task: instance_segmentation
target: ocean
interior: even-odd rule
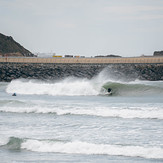
[[[103,71],[93,78],[89,79],[70,77],[58,80],[43,80],[45,81],[30,79],[17,79],[10,82],[0,82],[0,163],[53,163],[65,163],[69,162],[78,163],[130,163],[146,163],[163,162],[163,81],[141,81],[139,80],[131,81],[127,79],[121,79],[115,80]],[[108,88],[112,89],[112,95],[106,94]],[[14,92],[18,96],[11,96]]]

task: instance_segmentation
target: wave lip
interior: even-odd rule
[[[106,144],[96,144],[78,141],[70,142],[56,142],[48,141],[30,140],[25,141],[27,142],[22,143],[21,148],[36,152],[46,152],[63,153],[84,154],[91,155],[95,154],[100,155],[106,154],[107,155],[124,156],[133,157],[141,157],[145,158],[162,159],[163,157],[163,149],[159,147],[153,147],[133,146],[114,145]]]

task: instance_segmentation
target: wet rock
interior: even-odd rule
[[[138,79],[145,80],[163,80],[163,64],[53,64],[47,63],[43,64],[35,63],[25,63],[27,64],[21,63],[0,63],[0,81],[10,81],[14,79],[21,78],[35,79],[48,80],[56,80],[71,76],[82,78],[86,78],[90,79],[98,74],[104,69],[105,69],[105,74],[116,80],[122,79],[129,80],[134,80]]]

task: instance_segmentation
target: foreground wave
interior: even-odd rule
[[[93,154],[102,155],[110,155],[119,156],[138,157],[149,158],[158,159],[162,159],[163,157],[163,149],[159,147],[153,147],[135,146],[129,145],[131,146],[123,145],[102,144],[99,144],[91,143],[79,141],[65,142],[57,140],[45,140],[23,139],[12,137],[10,138],[9,138],[8,142],[4,141],[4,143],[1,142],[1,146],[6,146],[8,149],[13,150],[19,150],[24,149],[35,152],[48,152],[61,153],[78,154],[95,155]]]

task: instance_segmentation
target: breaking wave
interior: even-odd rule
[[[155,146],[142,146],[124,145],[104,144],[98,144],[86,142],[78,141],[67,142],[63,141],[55,140],[46,140],[26,139],[22,139],[14,137],[10,137],[7,143],[6,142],[2,145],[11,150],[19,150],[24,149],[35,152],[42,152],[63,153],[76,154],[95,155],[93,154],[100,155],[107,155],[120,156],[135,157],[139,157],[157,159],[162,159],[163,157],[163,149],[159,147]]]
[[[11,93],[15,92],[19,94],[33,95],[33,94],[37,95],[41,95],[45,94],[55,96],[64,95],[71,96],[90,95],[98,95],[100,90],[100,87],[93,85],[91,81],[87,79],[68,78],[65,79],[60,81],[54,82],[46,82],[34,80],[17,80],[11,81],[11,82],[8,86],[6,91],[8,92],[6,93]]]
[[[119,96],[126,96],[124,95],[134,96],[151,95],[155,94],[153,95],[163,94],[163,84],[158,86],[159,85],[155,85],[151,82],[152,83],[148,82],[139,82],[141,81],[137,82],[124,83],[112,82],[108,82],[103,85],[103,88],[107,89],[108,88],[112,88],[113,92],[114,95]]]
[[[95,78],[88,80],[90,79],[82,79],[70,77],[59,81],[49,81],[51,82],[45,81],[21,79],[14,80],[9,83],[6,89],[7,94],[8,93],[12,93],[14,92],[18,94],[27,95],[41,95],[62,96],[89,96],[106,95],[108,87],[112,89],[112,95],[115,96],[135,96],[152,95],[156,95],[163,94],[163,82],[157,82],[156,86],[156,82],[138,81],[132,82],[112,81],[112,80],[108,78],[104,78],[103,80],[100,75]]]
[[[91,108],[83,107],[65,107],[63,110],[62,106],[46,107],[37,106],[27,107],[28,106],[22,107],[13,107],[7,106],[9,107],[0,107],[0,112],[27,113],[46,114],[55,114],[60,116],[63,115],[76,115],[95,116],[100,117],[121,118],[125,118],[129,119],[133,118],[148,119],[163,119],[163,108],[151,107],[128,107],[124,108],[114,107],[97,107],[95,106]]]

